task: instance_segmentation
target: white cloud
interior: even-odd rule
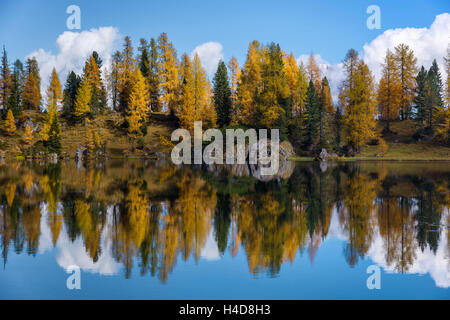
[[[205,246],[202,248],[201,253],[201,257],[209,261],[215,261],[220,259],[221,257],[217,244],[212,231],[208,234],[208,235]]]
[[[101,254],[95,263],[86,251],[85,246],[81,237],[79,237],[73,242],[68,238],[68,233],[65,229],[61,230],[60,236],[57,243],[57,251],[56,260],[59,266],[66,270],[72,265],[78,265],[84,272],[97,273],[103,275],[114,275],[118,274],[121,268],[121,264],[114,259],[112,252],[112,241],[111,236],[114,222],[112,217],[113,213],[112,207],[108,207],[107,212],[107,220],[101,236]]]
[[[423,275],[428,274],[434,281],[436,286],[442,288],[450,288],[450,277],[449,258],[447,248],[449,247],[447,234],[450,230],[443,228],[437,249],[435,253],[431,251],[429,247],[426,247],[423,252],[417,245],[416,239],[415,241],[415,252],[411,255],[414,257],[412,263],[404,273],[409,274]],[[393,265],[388,265],[386,258],[387,257],[385,243],[376,227],[371,244],[366,256],[379,266],[383,268],[385,272],[394,274],[399,273]],[[339,221],[339,213],[334,207],[329,229],[326,240],[337,239],[344,241],[348,241],[348,235]],[[445,225],[447,220],[447,215],[443,215],[441,219],[441,225]]]
[[[76,73],[81,73],[86,59],[91,55],[93,51],[97,51],[103,62],[103,68],[109,64],[115,45],[116,40],[118,40],[120,36],[117,28],[111,27],[101,27],[87,31],[77,32],[67,31],[58,36],[56,43],[58,52],[54,54],[50,51],[46,51],[41,48],[29,54],[26,58],[35,57],[39,63],[41,80],[41,93],[44,96],[49,83],[49,79],[53,68],[55,68],[59,76],[63,86],[68,73],[73,70]]]
[[[208,75],[208,76],[212,76],[216,72],[219,61],[224,59],[222,50],[223,48],[221,44],[217,42],[208,42],[198,46],[193,50],[191,54],[191,59],[197,53],[201,61],[203,67]]]
[[[52,233],[50,228],[48,224],[48,204],[44,202],[44,203],[41,204],[40,209],[41,213],[40,226],[40,234],[39,245],[38,250],[39,254],[43,254],[47,251],[51,251],[53,247],[52,238]]]
[[[393,50],[395,46],[401,43],[407,44],[413,51],[418,61],[418,66],[424,65],[425,68],[429,68],[433,60],[436,59],[438,63],[442,74],[444,70],[443,65],[443,58],[446,54],[446,50],[450,40],[450,13],[445,13],[437,15],[432,25],[428,28],[405,28],[391,29],[386,31],[368,44],[364,44],[362,57],[374,74],[377,80],[381,77],[381,69],[380,64],[383,63],[387,48]]]
[[[443,59],[446,54],[446,50],[450,40],[450,13],[444,13],[437,16],[432,24],[429,28],[400,28],[387,30],[369,43],[367,43],[363,46],[363,50],[360,54],[373,73],[378,82],[381,76],[381,68],[387,49],[393,50],[395,46],[402,43],[407,44],[414,52],[419,69],[423,64],[425,68],[430,68],[433,59],[436,59],[443,75],[444,71],[444,63]],[[329,81],[334,104],[336,104],[340,85],[345,76],[342,63],[332,64],[325,60],[318,54],[314,56],[321,72],[322,76],[326,76]],[[297,60],[298,63],[303,62],[306,66],[310,55],[300,55]]]
[[[72,265],[78,265],[84,272],[97,273],[103,275],[113,275],[118,274],[121,268],[121,264],[116,261],[112,253],[112,241],[111,237],[113,225],[113,211],[112,207],[108,207],[106,216],[107,218],[105,226],[102,232],[100,246],[101,244],[101,255],[95,263],[86,251],[83,240],[81,236],[73,242],[69,239],[65,224],[62,227],[56,245],[56,260],[59,266],[65,270]],[[39,246],[38,250],[39,254],[44,254],[45,252],[53,250],[52,233],[49,223],[48,212],[48,206],[46,202],[41,205],[40,231]],[[58,211],[61,215],[62,208],[62,204],[58,203]]]
[[[417,246],[413,255],[414,258],[412,263],[405,272],[407,274],[417,274],[422,275],[429,274],[434,281],[436,286],[442,288],[450,288],[450,271],[448,262],[446,236],[445,231],[440,238],[436,253],[433,253],[428,246],[423,251]],[[370,259],[389,273],[398,273],[394,265],[388,265],[386,258],[386,251],[385,244],[379,233],[377,233],[368,251],[367,255]]]

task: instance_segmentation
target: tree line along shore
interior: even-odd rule
[[[418,65],[413,51],[406,44],[400,44],[386,51],[380,81],[376,81],[370,69],[353,48],[349,50],[343,60],[345,78],[339,85],[338,102],[332,99],[329,80],[322,74],[312,54],[306,64],[298,64],[292,53],[288,54],[276,43],[264,44],[254,41],[249,44],[246,60],[241,67],[233,56],[228,63],[220,61],[211,82],[197,54],[179,56],[164,32],[158,38],[149,40],[141,39],[136,53],[129,37],[125,37],[122,50],[113,54],[110,65],[105,65],[95,50],[86,60],[81,74],[70,71],[63,87],[54,68],[47,89],[42,94],[39,64],[35,58],[28,58],[24,65],[20,60],[10,63],[4,46],[0,68],[0,157],[41,158],[50,154],[60,157],[73,157],[81,150],[86,158],[105,157],[150,157],[171,146],[170,135],[175,128],[181,127],[192,131],[194,121],[203,121],[203,128],[256,128],[279,129],[281,140],[291,142],[299,159],[312,159],[325,149],[340,159],[429,160],[450,160],[450,45],[444,58],[446,69],[442,74],[435,59],[429,69]]]

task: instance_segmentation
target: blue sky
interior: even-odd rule
[[[72,4],[79,5],[82,13],[82,30],[106,26],[116,26],[122,35],[130,35],[135,42],[141,37],[155,37],[161,32],[167,32],[179,53],[192,51],[197,45],[210,41],[217,41],[223,45],[225,59],[235,54],[241,62],[244,58],[248,44],[254,38],[264,43],[276,41],[287,51],[292,51],[297,55],[313,52],[320,53],[323,58],[332,63],[341,61],[347,50],[352,47],[360,51],[365,42],[369,42],[387,29],[409,27],[428,27],[438,14],[449,11],[449,2],[444,0],[418,1],[326,1],[322,0],[308,1],[233,1],[138,1],[72,0],[68,1],[40,0],[2,0],[0,4],[0,43],[6,45],[11,58],[21,58],[39,48],[55,51],[55,39],[66,30],[66,8]],[[381,30],[366,29],[366,8],[372,4],[378,5],[381,10]]]
[[[199,0],[182,1],[98,0],[39,0],[0,0],[0,44],[6,45],[10,62],[30,56],[35,56],[39,62],[42,81],[40,90],[44,95],[52,69],[56,68],[62,82],[70,71],[81,73],[85,59],[96,49],[107,65],[113,52],[121,48],[123,37],[129,34],[136,48],[140,38],[156,37],[162,32],[166,32],[176,48],[179,58],[184,51],[189,54],[198,53],[204,67],[211,78],[220,59],[227,61],[233,56],[237,57],[241,67],[245,60],[248,44],[253,40],[258,40],[262,43],[277,42],[286,53],[293,52],[298,62],[306,60],[309,54],[314,53],[323,76],[327,76],[335,102],[339,87],[344,75],[341,63],[348,49],[355,48],[361,55],[378,80],[386,50],[404,42],[414,50],[419,64],[428,68],[436,57],[441,68],[450,38],[450,7],[448,0],[410,1],[401,0],[395,1],[374,0],[346,1],[316,0],[312,1],[292,0],[267,1],[263,0],[229,1]],[[78,5],[81,11],[81,30],[68,30],[66,23],[69,16],[65,10],[71,5]],[[377,5],[381,12],[381,29],[368,30],[366,22],[370,15],[366,12],[369,5]]]

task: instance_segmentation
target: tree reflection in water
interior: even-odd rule
[[[289,166],[289,170],[269,181],[260,181],[233,168],[218,167],[205,170],[151,163],[111,161],[99,167],[77,168],[74,163],[47,164],[17,163],[0,167],[1,191],[0,216],[0,232],[3,264],[7,264],[9,251],[13,250],[17,253],[37,254],[44,221],[50,230],[52,243],[55,247],[62,233],[72,242],[81,239],[86,252],[94,264],[108,249],[115,260],[125,267],[125,277],[131,277],[133,264],[138,264],[141,275],[150,274],[165,282],[173,271],[178,259],[187,260],[192,258],[198,263],[210,234],[214,237],[220,255],[229,254],[234,257],[239,250],[245,250],[250,273],[279,274],[282,263],[292,263],[297,255],[307,255],[312,262],[322,243],[337,230],[347,241],[342,253],[350,267],[356,265],[359,259],[365,257],[376,239],[381,239],[385,266],[399,273],[408,272],[420,251],[429,250],[435,254],[442,243],[446,243],[447,261],[450,254],[449,226],[450,222],[450,170],[446,163],[438,164],[414,163],[406,165],[385,162],[341,163],[323,167],[310,163],[301,163]]]

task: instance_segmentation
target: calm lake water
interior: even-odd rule
[[[287,163],[278,177],[262,180],[253,177],[247,168],[201,168],[177,167],[162,163],[135,161],[110,161],[102,165],[84,166],[71,161],[54,164],[17,162],[0,164],[0,299],[296,299],[450,299],[450,162],[417,163],[409,162],[389,162],[337,163],[320,166],[312,163]],[[81,290],[69,290],[66,285],[69,274],[66,269],[74,264],[80,268]],[[381,290],[369,290],[366,283],[369,276],[367,268],[373,265],[380,267]]]

